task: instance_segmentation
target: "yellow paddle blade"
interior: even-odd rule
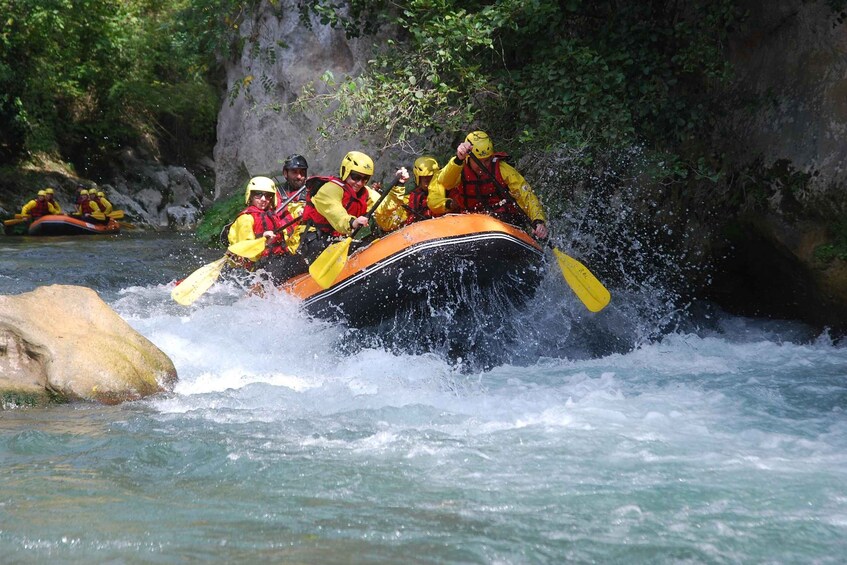
[[[266,246],[266,240],[263,236],[259,238],[251,240],[246,240],[232,244],[228,247],[228,251],[236,255],[250,259],[251,259],[261,254],[264,250]]]
[[[8,219],[3,221],[4,225],[9,226],[18,224],[26,222],[30,219],[28,218],[16,218],[14,219]]]
[[[325,289],[330,287],[334,283],[347,261],[349,249],[352,241],[351,236],[344,240],[333,244],[327,247],[315,260],[309,267],[309,272],[318,285]]]
[[[599,312],[610,302],[611,296],[609,292],[595,276],[581,263],[555,247],[553,250],[565,279],[577,296],[591,312]]]
[[[187,277],[171,291],[171,298],[178,303],[185,306],[189,306],[210,288],[217,280],[227,260],[226,256],[214,262],[202,266]]]
[[[123,219],[126,213],[122,210],[113,210],[107,214],[108,217],[117,220]]]

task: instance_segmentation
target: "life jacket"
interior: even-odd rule
[[[258,238],[262,238],[265,231],[275,231],[286,224],[286,220],[284,220],[272,210],[263,211],[257,207],[250,205],[237,215],[237,217],[247,213],[253,217],[253,227],[254,235]],[[287,254],[287,249],[284,245],[282,236],[278,233],[277,237],[271,239],[262,254],[264,258],[270,254],[277,255]],[[292,226],[288,226],[285,231],[293,230]],[[290,221],[291,217],[289,213],[286,218]]]
[[[306,204],[303,211],[302,218],[308,225],[313,226],[322,232],[330,234],[334,237],[342,236],[341,232],[336,231],[326,218],[318,212],[311,199],[325,183],[332,183],[342,188],[342,205],[349,214],[355,217],[365,215],[368,210],[368,190],[364,187],[357,193],[339,178],[329,176],[327,177],[310,177],[307,181],[307,193]]]
[[[80,214],[85,215],[89,215],[95,212],[95,211],[99,211],[99,208],[95,210],[92,206],[92,202],[89,198],[89,200],[84,201],[79,204],[79,210]]]
[[[280,204],[286,200],[294,194],[298,190],[291,189],[287,180],[284,184],[278,185],[280,188],[280,198],[279,202]],[[307,186],[307,189],[302,191],[295,199],[291,200],[288,204],[296,202],[306,201],[309,190]],[[322,178],[324,177],[310,177],[309,180]]]
[[[478,175],[470,166],[465,165],[462,170],[460,183],[447,193],[447,197],[451,198],[459,211],[486,212],[496,216],[520,216],[521,212],[514,203],[513,199],[499,191],[492,180],[492,175],[500,185],[508,189],[500,171],[499,161],[508,159],[508,155],[503,153],[495,153],[491,158],[489,172]]]
[[[410,224],[421,219],[422,216],[425,219],[431,218],[432,214],[428,207],[428,191],[420,189],[416,189],[408,194],[408,203],[407,205],[411,213],[407,215],[406,224]]]
[[[286,215],[290,215],[292,212],[296,214],[301,214],[307,200],[308,192],[307,188],[295,190],[288,190],[289,186],[287,182],[278,192],[277,199],[278,204],[275,211],[285,222]],[[299,191],[297,197],[289,201],[288,199],[293,195]],[[291,214],[290,218],[295,217]],[[285,206],[281,205],[285,202]],[[293,225],[292,230],[295,229]]]
[[[50,212],[47,200],[40,201],[36,199],[36,206],[29,211],[30,216],[34,218],[38,218],[50,214]]]

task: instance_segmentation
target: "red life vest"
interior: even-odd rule
[[[408,208],[412,211],[407,217],[406,224],[410,224],[421,219],[421,215],[425,219],[432,217],[432,214],[428,207],[428,190],[416,189],[408,194]]]
[[[93,203],[90,199],[84,201],[79,204],[79,210],[80,214],[85,215],[89,215],[95,212],[91,205]]]
[[[351,216],[358,217],[366,214],[368,210],[368,200],[369,192],[365,186],[357,193],[339,178],[335,177],[316,177],[325,182],[321,186],[329,181],[343,189],[341,204]],[[312,190],[307,190],[308,194],[302,216],[303,220],[314,226],[319,230],[325,233],[328,233],[335,237],[343,235],[335,230],[326,218],[318,212],[313,203],[312,198],[321,188],[317,188],[313,194]],[[312,176],[309,180],[316,178]]]
[[[469,165],[465,165],[462,170],[460,183],[454,188],[448,191],[447,197],[452,199],[458,211],[485,212],[500,216],[520,216],[521,212],[515,205],[512,198],[500,193],[492,180],[492,175],[504,188],[508,189],[500,170],[499,161],[508,157],[505,153],[494,153],[491,159],[489,171],[478,176]]]
[[[40,201],[36,199],[36,206],[29,211],[30,216],[34,218],[38,218],[49,214],[50,213],[47,200]]]
[[[273,210],[264,211],[255,206],[250,205],[237,216],[248,214],[253,217],[253,231],[257,239],[263,237],[264,232],[269,231],[275,231],[285,224],[291,218],[290,214],[286,214],[287,221],[281,216],[276,214]],[[263,257],[271,254],[278,255],[286,254],[288,251],[284,245],[282,235],[278,234],[271,239],[262,254]],[[289,233],[293,229],[293,225],[285,229]]]

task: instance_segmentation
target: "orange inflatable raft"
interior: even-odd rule
[[[79,217],[66,215],[46,215],[32,221],[28,227],[27,234],[33,236],[83,235],[88,234],[115,234],[120,232],[120,224],[115,220],[110,218],[107,223],[92,222]]]
[[[532,295],[541,279],[544,258],[540,245],[523,230],[484,214],[461,214],[444,216],[414,223],[375,241],[353,252],[335,282],[327,289],[322,288],[307,274],[294,277],[282,285],[283,290],[301,299],[307,312],[321,318],[346,319],[352,327],[364,327],[394,316],[405,308],[414,309],[423,304],[437,307],[440,300],[455,300],[467,292],[497,295],[486,291],[497,285],[507,291],[511,302],[519,302]]]

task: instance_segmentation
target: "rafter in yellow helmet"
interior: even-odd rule
[[[416,185],[420,183],[420,177],[434,176],[440,169],[439,165],[435,158],[428,156],[421,156],[416,159],[413,165],[413,171]]]
[[[247,185],[245,193],[245,204],[250,205],[250,192],[262,192],[269,193],[273,195],[271,202],[272,206],[276,207],[277,189],[275,182],[270,178],[262,176],[258,176],[250,179]]]
[[[353,171],[358,172],[364,175],[372,176],[374,172],[374,164],[372,159],[367,155],[358,151],[349,151],[342,160],[340,168],[340,176],[341,180],[346,180],[347,176]]]
[[[493,155],[493,144],[488,134],[482,131],[473,131],[467,135],[465,141],[472,143],[473,147],[472,152],[480,159],[487,159]]]

